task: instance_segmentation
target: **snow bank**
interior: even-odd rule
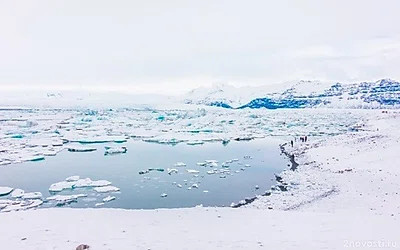
[[[58,249],[74,249],[81,244],[87,244],[97,250],[120,249],[220,249],[224,250],[239,249],[296,249],[302,248],[313,249],[344,249],[352,242],[380,241],[387,244],[398,241],[398,232],[394,229],[398,227],[398,221],[389,216],[372,216],[368,213],[343,212],[332,214],[325,213],[272,211],[252,209],[206,208],[197,207],[188,209],[150,210],[92,209],[71,209],[67,208],[53,209],[44,209],[14,213],[0,214],[0,224],[9,226],[0,228],[0,240],[4,249],[21,249],[28,250],[53,248]]]

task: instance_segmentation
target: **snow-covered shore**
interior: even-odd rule
[[[400,248],[400,242],[397,230],[399,224],[400,208],[400,170],[398,166],[400,147],[400,114],[395,111],[388,114],[381,114],[374,116],[362,127],[364,131],[346,134],[301,144],[296,142],[295,147],[287,149],[296,155],[296,160],[300,165],[296,171],[285,170],[280,176],[283,182],[287,183],[288,191],[273,191],[270,196],[262,197],[246,207],[238,209],[220,208],[202,208],[159,210],[77,209],[46,209],[0,214],[0,241],[3,249],[73,249],[81,243],[89,244],[94,250],[113,249],[284,249],[343,249],[352,247],[382,249],[393,249]]]

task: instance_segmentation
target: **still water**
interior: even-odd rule
[[[242,142],[231,142],[225,146],[220,143],[207,143],[203,145],[192,146],[180,144],[174,146],[149,143],[138,141],[131,141],[117,146],[127,146],[128,152],[124,154],[104,156],[104,147],[111,144],[96,144],[88,146],[97,148],[97,151],[84,153],[63,151],[54,157],[48,157],[43,161],[4,166],[0,168],[0,186],[8,186],[22,189],[26,192],[43,192],[44,199],[51,196],[48,189],[52,183],[62,181],[69,176],[78,175],[82,178],[90,178],[94,180],[106,180],[111,181],[113,185],[120,188],[120,192],[114,193],[100,194],[89,188],[63,191],[58,194],[87,194],[86,198],[79,198],[78,202],[67,205],[73,207],[93,207],[108,195],[115,196],[116,200],[106,203],[100,207],[138,209],[191,207],[201,204],[205,206],[228,206],[233,202],[238,202],[244,198],[264,193],[270,186],[275,184],[274,173],[278,173],[287,167],[288,160],[280,155],[278,141],[270,139],[259,139],[254,141]],[[234,159],[240,160],[229,165],[230,174],[226,174],[226,178],[220,178],[220,174],[207,174],[212,168],[195,164],[207,160],[217,160],[219,170],[222,162]],[[164,168],[164,172],[154,171],[140,176],[139,172],[149,168]],[[167,168],[177,168],[179,172],[170,176],[167,172]],[[186,169],[192,169],[200,171],[198,176],[188,173]],[[187,167],[173,167],[176,162],[186,163]],[[41,207],[54,207],[55,203],[44,203]],[[195,183],[198,184],[198,188],[187,189]],[[168,194],[164,199],[160,196],[164,193]],[[178,188],[176,184],[181,184],[183,188]],[[247,163],[251,167],[244,167]],[[259,185],[259,189],[254,188]],[[4,199],[9,197],[0,197]]]

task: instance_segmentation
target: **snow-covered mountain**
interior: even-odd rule
[[[229,85],[215,85],[211,88],[202,88],[194,89],[185,96],[183,102],[187,104],[192,104],[223,107],[226,108],[266,108],[270,109],[287,108],[322,107],[349,108],[400,108],[400,83],[390,79],[383,79],[373,82],[347,83],[312,81],[288,82],[283,84],[260,86],[254,87],[250,86],[237,88]]]

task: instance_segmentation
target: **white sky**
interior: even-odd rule
[[[199,86],[208,86],[215,82],[232,84],[237,86],[267,84],[300,79],[310,79],[346,81],[375,80],[382,78],[400,79],[400,0],[282,0],[276,1],[258,0],[203,0],[199,1],[189,0],[131,0],[111,1],[97,0],[21,1],[0,0],[0,89],[20,88],[61,89],[83,86],[87,89],[112,89],[127,92],[153,92],[171,94],[178,94]]]

